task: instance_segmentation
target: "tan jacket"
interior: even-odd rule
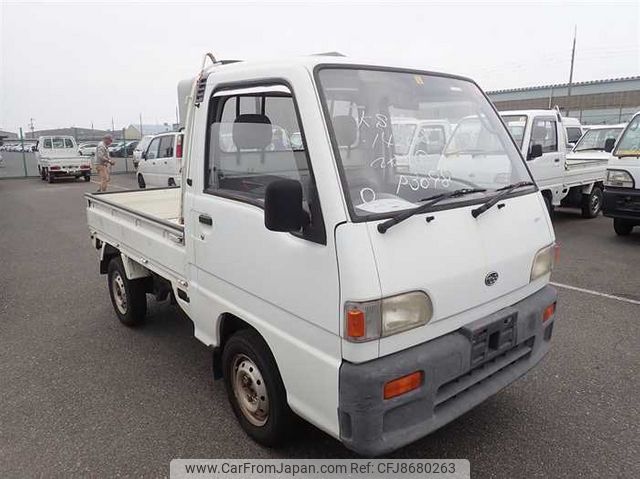
[[[96,148],[95,162],[96,166],[109,166],[112,162],[110,157],[108,148],[102,140]]]

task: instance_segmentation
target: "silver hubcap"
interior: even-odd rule
[[[123,315],[127,313],[127,300],[125,287],[123,279],[119,272],[115,272],[112,279],[112,286],[113,296],[115,300],[116,306],[119,311]]]
[[[595,212],[599,211],[600,207],[600,199],[598,195],[592,195],[591,203],[592,207],[592,211]]]
[[[261,373],[253,361],[244,355],[240,354],[235,356],[233,363],[233,391],[240,408],[246,419],[252,424],[256,426],[262,426],[267,422],[269,415],[269,400],[263,377]]]

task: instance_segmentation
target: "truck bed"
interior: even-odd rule
[[[565,163],[565,186],[572,186],[604,181],[606,171],[607,161],[592,159],[567,159]]]
[[[144,267],[171,281],[183,281],[185,273],[184,227],[179,223],[180,211],[180,187],[86,194],[87,206],[87,216],[90,233],[93,239],[113,246]]]

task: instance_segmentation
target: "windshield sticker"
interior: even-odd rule
[[[402,210],[418,206],[415,204],[399,198],[385,198],[382,199],[366,202],[357,206],[358,209],[371,213],[382,213],[392,211]]]

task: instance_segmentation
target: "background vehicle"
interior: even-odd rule
[[[115,157],[119,157],[132,156],[135,149],[139,141],[129,141],[125,143],[123,142],[118,143],[114,148],[109,148],[111,156]]]
[[[439,428],[499,391],[538,363],[550,348],[557,294],[548,284],[555,251],[553,230],[541,196],[501,120],[478,86],[466,78],[374,66],[368,67],[338,57],[312,56],[290,61],[218,64],[199,72],[189,95],[179,87],[179,105],[187,106],[182,188],[166,188],[86,195],[88,224],[94,247],[100,251],[100,271],[106,275],[114,309],[121,322],[132,327],[144,321],[147,293],[162,299],[171,295],[194,323],[194,336],[214,349],[214,377],[224,378],[231,407],[246,433],[262,444],[277,445],[289,435],[292,411],[361,454],[376,455],[394,450]],[[413,119],[477,118],[475,134],[490,143],[475,142],[473,153],[501,158],[490,177],[500,179],[478,189],[470,178],[486,166],[470,162],[465,177],[429,177],[396,169],[393,150],[373,141],[381,132],[391,133],[390,111],[401,108]],[[277,143],[273,126],[301,136],[301,149]],[[359,116],[330,113],[342,101]]]
[[[36,144],[36,158],[39,172],[42,180],[50,183],[54,182],[56,178],[71,177],[78,178],[83,177],[85,181],[90,181],[91,167],[88,159],[82,156],[77,153],[78,149],[75,139],[71,136],[41,136]]]
[[[619,138],[608,164],[604,195],[604,215],[613,218],[614,231],[619,235],[627,235],[631,233],[634,227],[640,225],[640,111],[633,117]]]
[[[156,136],[152,140],[147,149],[143,154],[137,169],[137,180],[140,188],[144,188],[147,186],[179,186],[181,182],[182,150],[183,133],[172,132]]]
[[[410,172],[426,174],[436,169],[439,158],[451,134],[451,124],[446,120],[419,120],[403,118],[392,118],[393,147],[395,152],[396,164],[399,168],[405,168]]]
[[[96,142],[92,142],[90,143],[84,143],[80,144],[78,150],[78,154],[82,156],[95,156],[98,143]]]
[[[583,135],[571,151],[567,155],[567,161],[571,162],[582,160],[608,162],[612,156],[611,152],[616,141],[622,132],[626,124],[620,124],[616,125],[592,125]]]
[[[154,135],[145,135],[141,139],[135,147],[133,153],[133,164],[136,169],[142,157],[142,153],[146,150],[150,142]]]
[[[500,115],[520,148],[541,191],[550,212],[557,206],[579,207],[584,218],[595,218],[602,208],[603,187],[606,167],[606,161],[595,158],[576,158],[568,159],[565,146],[568,143],[564,123],[568,119],[563,117],[555,110],[523,110],[519,111],[501,111]]]
[[[565,132],[565,136],[567,140],[567,150],[571,150],[576,144],[586,130],[580,123],[578,119],[571,117],[562,117],[562,121],[564,128]]]

